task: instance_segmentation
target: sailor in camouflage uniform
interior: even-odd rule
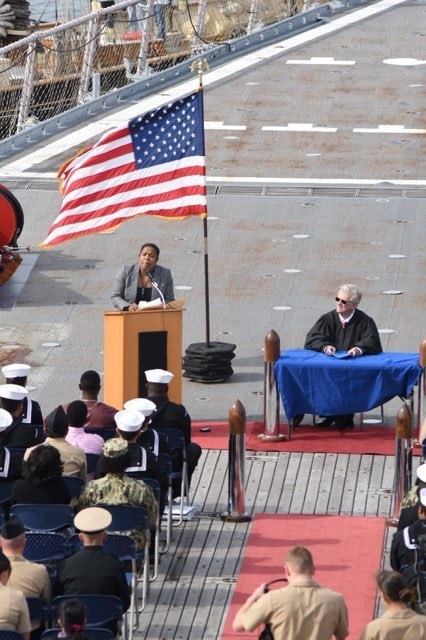
[[[99,462],[99,469],[105,476],[89,482],[84,489],[79,498],[79,509],[100,504],[142,506],[147,510],[150,525],[156,527],[158,512],[158,504],[152,489],[141,480],[137,480],[129,477],[125,473],[125,469],[129,466],[128,443],[120,438],[114,438],[104,442],[103,453]],[[129,532],[136,542],[138,549],[143,549],[145,541],[145,531],[137,529]]]

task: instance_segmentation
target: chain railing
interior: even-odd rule
[[[238,38],[302,12],[305,8],[305,0],[174,0],[161,5],[152,0],[125,0],[112,6],[101,8],[109,3],[93,2],[94,10],[89,14],[56,26],[48,25],[17,41],[0,48],[0,140],[4,140],[40,121],[44,121],[142,78],[151,76],[183,61],[197,56],[206,48]]]

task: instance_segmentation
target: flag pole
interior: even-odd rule
[[[206,213],[201,215],[203,222],[204,252],[204,270],[205,292],[205,312],[206,334],[206,346],[210,348],[210,315],[209,292],[209,279],[208,256],[208,227],[207,223],[208,215],[206,209]],[[191,70],[197,70],[199,82],[199,91],[203,91],[203,70],[208,68],[208,64],[206,60],[199,59],[198,61],[193,63]],[[202,120],[204,123],[204,116]]]
[[[183,359],[184,377],[189,378],[194,381],[206,383],[222,382],[229,378],[233,373],[231,362],[235,355],[234,351],[237,345],[215,341],[211,342],[210,337],[209,283],[208,264],[208,234],[207,223],[208,215],[206,206],[205,212],[201,214],[203,221],[204,243],[204,267],[205,289],[206,331],[206,342],[190,344],[185,350],[185,355]],[[195,61],[191,66],[191,71],[197,70],[199,78],[199,91],[203,91],[203,82],[202,78],[203,70],[208,68],[206,59]],[[203,129],[203,148],[204,146],[204,127]],[[203,109],[203,101],[201,100],[201,109]],[[202,121],[204,124],[204,114],[202,114]],[[206,156],[204,147],[202,155]]]

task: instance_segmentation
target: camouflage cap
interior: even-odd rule
[[[104,443],[103,448],[103,453],[105,457],[113,458],[122,456],[126,454],[128,450],[128,445],[126,441],[120,438],[111,438]]]

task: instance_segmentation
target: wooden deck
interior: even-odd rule
[[[244,550],[251,524],[222,522],[220,516],[228,507],[227,473],[228,465],[228,451],[209,450],[204,452],[199,466],[194,474],[191,499],[198,512],[195,518],[174,529],[174,538],[169,553],[162,555],[158,580],[152,583],[147,605],[141,617],[141,624],[137,636],[148,640],[194,638],[198,640],[219,639],[244,554]],[[246,452],[246,513],[320,514],[387,517],[391,512],[394,460],[392,456],[330,454],[274,453]],[[387,558],[385,549],[384,562],[386,567]]]

